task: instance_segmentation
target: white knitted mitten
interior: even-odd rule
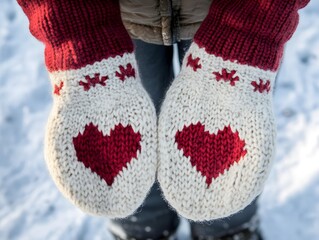
[[[81,208],[90,213],[112,217],[125,217],[133,212],[142,202],[154,182],[157,161],[156,154],[156,117],[155,110],[148,95],[142,86],[137,70],[134,54],[126,53],[121,57],[109,58],[77,70],[60,71],[49,74],[54,88],[54,103],[47,127],[45,142],[45,155],[49,170],[56,184],[64,195]]]
[[[298,10],[306,5],[310,0],[296,0],[288,1],[274,0],[270,1],[230,0],[213,0],[209,12],[194,37],[194,41],[185,57],[181,72],[168,91],[160,113],[159,126],[159,150],[160,158],[158,178],[165,196],[171,205],[182,215],[193,220],[209,220],[226,217],[244,208],[261,192],[269,172],[275,146],[275,125],[272,107],[272,94],[275,78],[282,58],[284,46],[295,30],[298,23]]]
[[[34,36],[45,44],[45,59],[53,89],[54,97],[53,106],[47,126],[45,140],[45,158],[51,175],[59,190],[74,204],[89,213],[111,217],[125,217],[134,212],[142,203],[155,180],[157,161],[157,129],[155,109],[151,100],[142,85],[137,69],[132,41],[122,23],[118,1],[104,0],[79,0],[75,1],[53,0],[17,0],[29,19],[31,32]]]
[[[274,72],[262,70],[258,68],[231,62],[207,53],[194,42],[185,57],[181,72],[168,91],[162,107],[159,122],[159,148],[160,160],[158,174],[158,179],[165,196],[171,205],[184,217],[194,220],[209,220],[224,217],[241,210],[255,198],[261,191],[269,171],[269,166],[273,156],[275,133],[275,128],[272,107],[272,92],[275,76]]]

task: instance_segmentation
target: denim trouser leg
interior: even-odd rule
[[[157,183],[155,183],[150,192],[143,205],[139,208],[135,214],[125,219],[112,220],[110,226],[112,232],[124,239],[159,239],[175,231],[178,225],[179,221],[177,214],[171,209],[163,199]],[[173,66],[172,62],[173,52],[173,48],[171,47],[146,43],[140,40],[134,40],[136,57],[142,82],[146,90],[152,99],[158,114],[159,113],[160,105],[173,78]],[[228,233],[249,221],[256,215],[257,207],[256,200],[253,203],[242,211],[227,218],[210,222],[202,223],[190,222],[193,237],[194,236],[217,236]],[[181,41],[178,45],[179,60],[181,64],[183,58],[192,41]]]

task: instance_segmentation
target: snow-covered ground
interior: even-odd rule
[[[107,219],[88,216],[75,208],[58,192],[49,175],[43,159],[43,139],[45,123],[51,106],[51,89],[43,61],[43,46],[32,37],[28,30],[27,20],[14,0],[0,0],[0,239],[63,239],[112,239],[107,230]],[[287,45],[284,60],[278,78],[274,104],[278,125],[278,144],[276,161],[260,201],[260,211],[263,229],[266,240],[312,240],[319,239],[319,0],[314,0],[300,12],[300,23],[296,33]],[[178,233],[179,239],[188,239],[187,234],[189,230],[184,220]]]

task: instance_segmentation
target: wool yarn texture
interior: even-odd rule
[[[204,50],[199,48],[197,44],[193,44],[184,60],[181,72],[170,88],[162,106],[159,122],[159,148],[160,160],[158,174],[158,179],[164,194],[169,203],[183,216],[196,221],[216,219],[227,216],[240,210],[252,201],[261,191],[268,174],[273,156],[275,141],[275,127],[272,106],[272,92],[275,76],[273,72],[261,70],[256,68],[225,61],[221,58],[207,54]],[[196,64],[189,64],[193,59],[198,59]]]
[[[158,132],[159,144],[159,158],[158,179],[164,195],[170,204],[180,215],[195,221],[202,221],[223,218],[242,210],[261,193],[270,170],[275,148],[276,128],[272,106],[272,96],[276,75],[283,52],[283,48],[297,26],[298,18],[297,10],[305,5],[307,1],[287,1],[213,0],[209,13],[196,34],[193,42],[185,56],[180,73],[168,90],[160,112]]]
[[[147,93],[143,87],[139,76],[132,43],[121,21],[118,2],[94,0],[89,2],[82,0],[77,1],[21,0],[19,2],[29,19],[31,33],[45,44],[45,58],[53,90],[53,105],[47,125],[45,137],[45,159],[50,173],[55,183],[64,196],[81,209],[87,213],[115,218],[125,217],[133,213],[142,203],[154,182],[157,164],[156,145],[157,147],[156,116],[154,107]]]

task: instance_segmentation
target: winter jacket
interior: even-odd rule
[[[189,0],[120,0],[121,13],[123,22],[131,37],[135,39],[140,39],[146,42],[164,45],[170,45],[181,40],[192,39],[195,33],[206,16],[208,12],[211,0],[199,0],[195,1]]]

